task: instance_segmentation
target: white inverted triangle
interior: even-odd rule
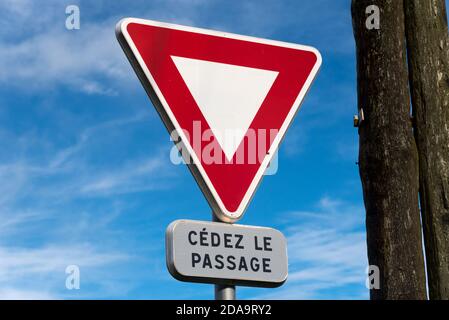
[[[177,68],[206,120],[214,135],[224,152],[228,160],[231,160],[275,80],[279,72],[194,59],[175,56],[171,56]]]

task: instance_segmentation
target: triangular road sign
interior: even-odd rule
[[[262,177],[321,65],[321,57],[317,49],[299,45],[141,19],[125,18],[117,24],[116,33],[119,41],[166,126],[173,136],[179,137],[183,152],[190,169],[216,215],[223,221],[233,222],[241,218]]]

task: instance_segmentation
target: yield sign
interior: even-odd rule
[[[116,29],[117,38],[161,117],[183,155],[190,169],[216,215],[223,221],[233,222],[241,218],[262,177],[321,65],[321,56],[315,48],[293,44],[146,20],[127,18],[119,22]]]

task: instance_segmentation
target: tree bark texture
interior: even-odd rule
[[[377,265],[380,270],[380,289],[370,289],[371,299],[426,299],[426,289],[419,206],[418,201],[419,180],[418,175],[418,155],[410,119],[410,103],[406,54],[403,0],[352,0],[353,27],[357,50],[358,98],[358,108],[363,110],[364,118],[359,127],[359,167],[362,183],[366,215],[368,257],[370,265]],[[380,8],[380,29],[369,30],[366,26],[366,8],[372,4]]]
[[[449,299],[449,45],[446,9],[444,0],[404,0],[406,21],[407,50],[414,121],[414,130],[419,156],[420,200],[425,242],[429,292],[430,299]]]

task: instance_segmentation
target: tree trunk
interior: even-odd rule
[[[352,0],[353,27],[357,50],[358,96],[358,108],[363,108],[364,118],[359,127],[359,167],[362,183],[366,214],[368,257],[370,265],[377,265],[380,270],[380,289],[370,289],[371,299],[426,299],[426,291],[418,195],[419,182],[418,173],[418,156],[410,119],[410,104],[406,58],[403,0]],[[380,30],[366,28],[366,8],[372,4],[380,8]]]
[[[449,299],[449,47],[446,8],[444,0],[405,0],[406,28],[408,57],[416,140],[419,154],[420,184],[420,199],[424,230],[429,289],[430,299]]]

